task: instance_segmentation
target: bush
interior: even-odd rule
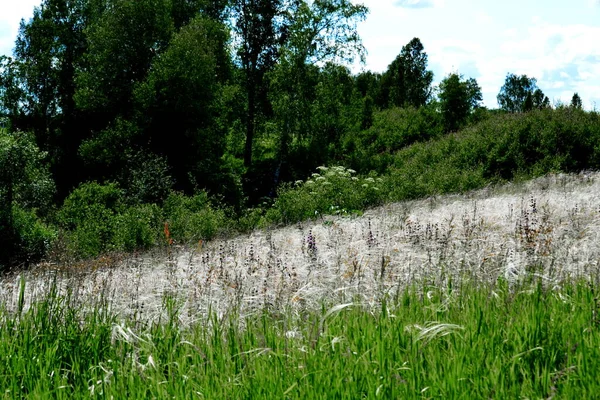
[[[444,128],[441,116],[431,107],[423,107],[416,109],[410,108],[394,108],[375,113],[373,125],[368,129],[364,130],[357,134],[353,132],[345,138],[344,145],[346,156],[351,167],[363,171],[375,170],[380,173],[384,171],[393,159],[392,155],[397,151],[414,143],[426,141],[441,136]]]
[[[498,114],[462,131],[424,143],[418,143],[396,152],[390,165],[386,179],[391,191],[390,199],[401,200],[437,194],[466,191],[482,187],[487,184],[521,178],[533,177],[553,172],[571,172],[600,167],[598,147],[593,144],[600,142],[600,120],[598,114],[569,109],[545,109],[523,114]]]
[[[31,262],[41,258],[44,254],[53,234],[38,220],[38,216],[48,215],[55,188],[47,166],[43,162],[46,154],[40,151],[36,144],[33,135],[22,132],[11,133],[6,130],[0,130],[0,266],[6,267],[16,262]]]
[[[159,243],[163,233],[160,229],[163,223],[163,218],[162,211],[156,204],[144,204],[139,206],[131,207],[116,216],[114,234],[110,245],[115,249],[129,251],[149,248]]]
[[[108,249],[112,243],[117,223],[117,215],[123,211],[122,192],[114,183],[103,185],[92,182],[82,184],[65,199],[62,209],[58,212],[58,220],[61,226],[68,231],[69,247],[74,253],[83,257],[93,257]]]
[[[169,225],[170,236],[175,240],[181,242],[194,242],[200,240],[209,240],[213,238],[227,227],[227,219],[223,210],[215,209],[211,206],[208,196],[205,192],[201,192],[193,196],[187,197],[179,193],[172,193],[166,200],[164,204],[164,213]]]
[[[32,210],[26,210],[14,205],[13,210],[13,224],[16,236],[16,246],[17,250],[14,256],[14,261],[28,264],[40,260],[46,255],[52,244],[57,237],[57,233],[56,229],[43,223]]]
[[[339,215],[350,214],[381,203],[387,197],[387,191],[382,179],[374,175],[364,178],[354,177],[355,171],[341,166],[331,167],[319,167],[319,173],[312,173],[312,177],[305,182],[299,181],[293,186],[285,186],[281,189],[272,209],[267,212],[267,219],[272,222],[294,223],[305,219],[312,218],[320,214],[335,214]]]
[[[116,184],[112,183],[102,185],[94,182],[83,184],[72,192],[67,198],[58,214],[58,219],[61,227],[66,230],[69,250],[76,255],[82,257],[94,257],[105,251],[130,251],[148,248],[158,243],[163,234],[162,229],[164,218],[161,209],[156,205],[145,204],[131,207],[125,207],[123,192]]]

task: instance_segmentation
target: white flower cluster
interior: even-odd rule
[[[351,175],[356,173],[356,171],[342,166],[327,167],[323,166],[316,167],[321,173],[312,173],[311,178],[304,183],[306,185],[313,185],[318,182],[323,186],[331,185],[330,179],[334,179],[337,177],[345,178],[349,178],[353,181],[358,181],[358,178]],[[296,186],[299,186],[303,183],[300,181],[296,181]]]

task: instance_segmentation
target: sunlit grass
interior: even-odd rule
[[[573,175],[555,175],[527,183],[463,194],[388,205],[367,211],[363,216],[327,217],[285,228],[258,231],[231,239],[201,242],[189,248],[170,242],[150,253],[97,259],[93,262],[58,265],[49,264],[3,276],[0,287],[0,387],[4,398],[265,398],[588,398],[600,391],[595,379],[600,367],[599,265],[600,185],[597,173]],[[171,225],[165,229],[165,241],[171,237]]]
[[[494,285],[456,284],[451,287],[412,286],[375,307],[359,302],[331,305],[299,314],[272,312],[266,309],[247,317],[233,313],[218,319],[215,315],[186,327],[179,325],[177,298],[165,298],[166,320],[141,327],[130,321],[116,322],[100,301],[91,312],[70,305],[70,299],[51,291],[45,299],[21,314],[2,312],[0,331],[0,383],[5,398],[79,398],[84,397],[117,398],[506,398],[587,398],[600,390],[597,374],[600,369],[600,323],[597,287],[583,282],[575,282],[548,289],[534,281],[512,287],[501,279]]]

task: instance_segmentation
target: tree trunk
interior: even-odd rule
[[[256,113],[255,95],[254,91],[255,91],[254,85],[250,85],[248,93],[248,114],[246,124],[246,137],[244,157],[244,163],[245,167],[249,168],[252,164],[252,155],[253,139],[255,131],[255,111]]]

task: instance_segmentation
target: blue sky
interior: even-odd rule
[[[548,0],[544,1],[520,0],[489,1],[449,0],[362,0],[371,9],[367,20],[359,25],[359,30],[368,53],[365,69],[383,72],[399,53],[402,47],[414,37],[420,38],[429,57],[429,68],[433,70],[436,83],[452,71],[477,79],[482,89],[485,106],[497,107],[496,96],[508,72],[537,78],[539,87],[548,95],[552,102],[569,102],[574,92],[579,92],[587,109],[600,108],[600,0]],[[0,54],[10,55],[21,18],[30,18],[34,7],[41,0],[0,0]]]

